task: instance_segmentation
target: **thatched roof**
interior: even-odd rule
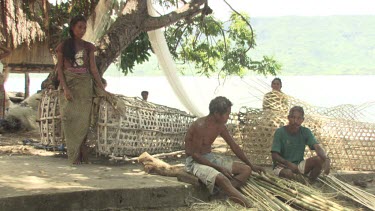
[[[51,72],[54,68],[54,61],[50,52],[44,28],[37,14],[40,14],[42,10],[39,3],[35,2],[28,2],[29,12],[24,12],[25,6],[23,0],[5,0],[5,4],[0,6],[1,7],[0,14],[1,19],[0,30],[0,45],[10,48],[12,51],[11,55],[1,61],[6,65],[6,69],[11,72],[16,73],[32,73]]]
[[[54,70],[55,63],[52,55],[50,52],[49,47],[47,42],[38,42],[28,46],[24,44],[13,50],[12,51],[11,55],[6,58],[3,62],[7,66],[7,70],[12,73],[43,73],[50,72]]]
[[[41,11],[38,4],[34,2],[29,4],[30,12],[24,11],[25,5],[23,4],[28,4],[21,0],[4,0],[5,4],[0,6],[0,15],[1,19],[0,30],[0,43],[9,48],[16,48],[20,45],[25,44],[29,45],[35,42],[41,41],[46,39],[45,30],[39,20],[40,19],[39,15]]]

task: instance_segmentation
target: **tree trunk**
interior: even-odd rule
[[[113,23],[112,17],[113,15],[120,16],[122,15],[122,12],[125,6],[125,2],[117,3],[115,2],[117,1],[109,0],[100,0],[96,6],[94,11],[88,19],[87,22],[87,27],[86,32],[83,38],[83,39],[87,41],[96,43],[96,42],[99,38],[103,36]],[[113,11],[111,12],[108,11]]]
[[[103,74],[110,64],[114,62],[118,58],[121,53],[141,32],[145,32],[168,26],[182,19],[191,18],[202,12],[201,6],[205,4],[208,0],[193,0],[192,3],[184,5],[184,6],[168,14],[158,17],[152,17],[148,15],[147,6],[147,0],[128,0],[123,11],[123,15],[117,18],[108,30],[106,34],[97,42],[98,52],[97,59],[96,59],[99,72]]]

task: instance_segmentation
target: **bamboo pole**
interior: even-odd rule
[[[29,88],[30,84],[30,80],[29,73],[25,73],[25,95],[24,99],[27,99],[25,98],[29,97],[30,93],[29,89],[30,87]]]

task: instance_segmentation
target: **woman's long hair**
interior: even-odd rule
[[[80,21],[87,22],[85,17],[81,15],[77,15],[71,19],[69,26],[69,30],[70,38],[64,41],[62,49],[63,53],[63,57],[69,60],[73,64],[75,64],[75,57],[76,51],[74,43],[74,34],[72,30],[73,27]]]

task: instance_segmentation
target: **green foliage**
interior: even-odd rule
[[[98,0],[87,0],[83,1],[74,1],[76,3],[72,5],[72,1],[63,1],[56,5],[50,4],[49,20],[50,26],[50,31],[54,34],[59,34],[59,40],[61,41],[69,37],[69,23],[71,18],[77,15],[84,15],[87,19],[92,12],[88,9],[93,1],[93,6],[97,4]]]
[[[249,58],[247,53],[249,49],[253,47],[255,43],[251,28],[244,19],[249,20],[248,16],[244,14],[232,14],[230,21],[230,26],[228,27],[221,21],[217,20],[212,16],[197,16],[192,19],[187,19],[179,22],[167,28],[166,33],[169,47],[176,62],[191,63],[195,65],[197,73],[208,76],[218,73],[223,76],[230,75],[243,75],[250,70],[262,74],[275,74],[279,66],[270,56],[268,60],[254,61]],[[65,2],[61,2],[55,6],[51,5],[50,22],[52,31],[58,31],[60,41],[68,37],[68,24],[71,17],[79,14],[90,15],[92,6],[97,4],[98,0],[91,0],[75,1],[69,0]],[[139,37],[130,44],[121,54],[120,58],[115,63],[122,71],[125,75],[132,73],[136,64],[141,64],[149,60],[151,47],[148,38],[147,33],[142,33]],[[178,7],[179,1],[175,0],[158,0],[157,2],[164,8]]]
[[[144,62],[148,61],[150,56],[151,45],[148,39],[148,36],[146,32],[143,32],[123,51],[120,57],[120,61],[117,61],[116,64],[118,66],[122,69],[122,72],[126,75],[133,72],[134,67],[137,62],[137,64],[141,64]]]
[[[375,43],[373,38],[375,35],[375,16],[326,16],[322,17],[259,17],[251,19],[251,23],[256,35],[257,47],[247,52],[248,58],[262,60],[269,60],[268,56],[262,55],[272,55],[278,62],[282,64],[282,75],[357,75],[369,74],[373,75],[375,71]],[[141,75],[153,75],[158,71],[154,68],[157,64],[157,60],[151,57],[150,64],[142,66],[140,71],[136,65],[134,75],[141,71]],[[241,61],[242,57],[235,53],[230,54],[226,54],[228,60],[234,60],[229,63],[218,62],[222,65],[235,65]],[[186,64],[182,64],[177,67],[186,74],[194,74],[197,70]],[[268,66],[268,70],[281,68],[278,63],[272,63]],[[253,62],[253,65],[258,65],[257,69],[262,70],[265,64]],[[244,70],[237,71],[242,74]],[[271,57],[269,61],[274,61]],[[223,41],[220,45],[223,47]]]
[[[249,48],[255,46],[255,42],[254,38],[253,31],[249,30],[249,26],[246,24],[248,23],[243,20],[244,17],[246,20],[250,20],[250,19],[247,14],[240,14],[243,16],[240,16],[235,13],[233,13],[230,18],[231,24],[229,27],[230,29],[228,33],[229,33],[229,37],[235,41],[237,46],[248,46]]]
[[[178,2],[178,0],[157,0],[156,2],[161,6],[167,9],[169,9],[169,8],[177,6]]]
[[[255,45],[254,37],[250,27],[242,17],[249,21],[249,17],[245,15],[240,16],[239,14],[233,13],[229,23],[229,27],[225,27],[225,24],[221,21],[216,19],[212,16],[206,16],[202,21],[202,17],[196,17],[188,22],[181,21],[170,27],[165,32],[166,37],[171,53],[175,60],[181,60],[186,63],[190,62],[194,64],[198,74],[206,75],[208,77],[215,73],[218,73],[223,76],[232,75],[237,75],[242,76],[249,71],[253,71],[265,75],[270,74],[275,75],[281,66],[271,57],[265,57],[259,61],[255,61],[249,58],[247,51]]]

